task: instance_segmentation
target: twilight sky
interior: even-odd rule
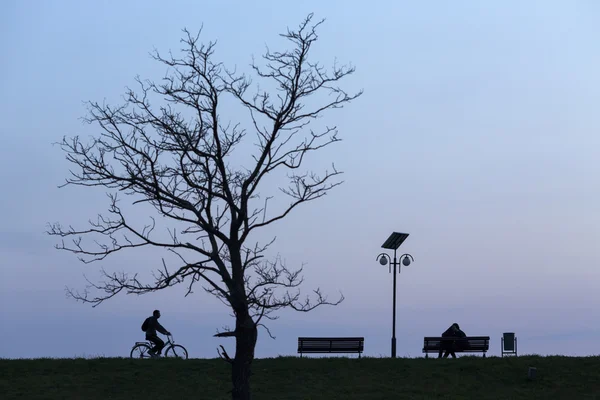
[[[85,228],[87,220],[106,210],[108,203],[103,191],[77,187],[58,189],[70,167],[59,148],[51,144],[66,136],[98,134],[98,127],[80,122],[86,111],[82,101],[93,100],[117,103],[136,75],[158,81],[166,70],[147,55],[155,46],[159,51],[178,50],[182,27],[195,31],[203,24],[203,40],[218,40],[217,57],[230,66],[246,69],[253,55],[260,56],[267,44],[280,45],[277,34],[297,25],[309,12],[326,19],[312,57],[324,63],[353,63],[358,71],[341,84],[349,90],[365,89],[364,95],[346,108],[328,113],[317,123],[338,126],[342,141],[310,161],[316,171],[334,161],[346,182],[324,198],[309,204],[264,232],[264,238],[278,236],[273,248],[293,267],[305,263],[305,292],[318,286],[334,297],[341,291],[347,299],[337,307],[325,307],[308,314],[284,312],[270,325],[275,341],[261,331],[256,356],[295,355],[297,336],[365,336],[366,356],[388,356],[391,333],[392,276],[374,260],[391,231],[411,233],[400,250],[411,253],[416,261],[398,277],[398,356],[421,356],[422,337],[438,335],[456,320],[468,335],[491,335],[491,355],[499,355],[501,332],[516,331],[521,353],[581,355],[598,354],[600,296],[596,293],[600,275],[600,202],[600,112],[600,3],[593,1],[395,1],[213,2],[103,1],[6,1],[0,4],[0,115],[2,194],[0,198],[0,357],[127,356],[133,342],[144,338],[139,325],[156,308],[162,309],[162,322],[190,352],[190,357],[213,358],[220,343],[232,350],[233,340],[212,338],[217,329],[233,323],[227,308],[200,289],[184,299],[183,288],[142,296],[119,296],[95,309],[65,297],[64,286],[84,288],[83,272],[93,279],[99,269],[137,271],[146,276],[160,264],[160,251],[130,251],[96,264],[83,265],[73,255],[53,249],[57,239],[44,234],[48,221]],[[147,216],[138,211],[131,217],[143,222]]]

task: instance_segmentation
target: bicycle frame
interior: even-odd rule
[[[175,343],[172,335],[167,335],[167,340],[164,344],[163,349],[166,349],[168,346],[176,344]],[[135,342],[135,345],[142,344],[148,345],[151,349],[152,348],[156,345],[154,343],[147,339],[145,341],[137,342]]]

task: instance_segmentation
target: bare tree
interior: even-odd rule
[[[290,270],[280,258],[266,259],[264,254],[272,243],[247,245],[250,234],[283,218],[300,205],[319,198],[341,183],[336,167],[318,174],[303,169],[303,163],[313,153],[340,140],[334,126],[314,131],[308,126],[326,110],[342,107],[363,93],[349,94],[337,86],[339,80],[355,72],[353,67],[334,65],[330,72],[318,63],[309,61],[309,51],[318,38],[316,29],[323,21],[314,23],[312,13],[295,29],[281,35],[293,48],[280,52],[265,51],[263,66],[252,63],[253,74],[274,90],[251,92],[252,82],[248,76],[226,69],[222,63],[213,61],[214,42],[201,44],[198,37],[184,30],[182,57],[164,56],[154,50],[152,57],[170,68],[160,84],[136,78],[138,90],[126,90],[124,105],[114,106],[90,102],[86,121],[101,127],[99,135],[85,143],[78,137],[64,138],[60,144],[73,168],[64,185],[98,186],[110,189],[108,216],[99,215],[86,229],[80,230],[54,223],[49,226],[49,233],[64,238],[56,247],[77,254],[84,263],[102,260],[119,251],[147,246],[163,248],[176,256],[178,263],[174,266],[164,261],[148,284],[135,274],[102,271],[104,280],[98,284],[91,281],[83,292],[66,289],[73,298],[96,306],[120,293],[143,294],[185,283],[189,294],[197,282],[232,309],[236,328],[219,335],[236,337],[235,357],[229,360],[232,364],[232,398],[250,399],[250,372],[259,326],[264,326],[264,320],[277,318],[273,313],[286,307],[305,312],[326,304],[339,304],[343,297],[331,302],[317,289],[312,297],[301,297],[302,269]],[[246,139],[248,131],[221,119],[219,104],[228,97],[247,110],[255,140],[251,166],[235,168],[234,149]],[[119,205],[117,193],[133,197],[133,205],[148,203],[160,215],[182,229],[168,228],[169,240],[160,239],[155,218],[144,227],[136,227]],[[287,171],[289,186],[279,188],[290,200],[282,211],[267,213],[266,200],[259,197],[259,187],[267,175],[277,170]],[[158,99],[156,107],[150,99]]]

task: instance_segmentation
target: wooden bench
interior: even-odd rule
[[[298,352],[302,356],[303,353],[358,353],[359,359],[364,349],[364,337],[298,337]]]
[[[423,353],[425,353],[428,359],[428,353],[439,353],[442,343],[447,345],[443,347],[445,352],[446,346],[456,353],[475,353],[479,352],[483,353],[483,357],[485,357],[486,353],[489,349],[489,344],[490,336],[474,336],[470,337],[424,337]],[[455,341],[460,341],[466,344],[466,346],[454,346]]]

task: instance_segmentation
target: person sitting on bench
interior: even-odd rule
[[[443,341],[440,343],[440,347],[438,359],[442,357],[442,354],[445,350],[444,358],[447,358],[450,354],[452,358],[456,358],[455,351],[466,348],[466,341],[460,340],[455,341]],[[463,338],[467,335],[462,331],[457,323],[454,323],[440,336],[445,337],[458,337]]]

